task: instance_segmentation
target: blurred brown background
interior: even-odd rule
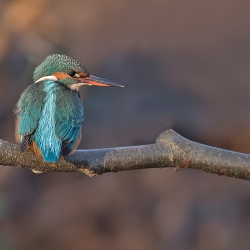
[[[124,84],[125,89],[85,87],[81,90],[84,96],[85,117],[81,149],[145,144],[154,142],[159,133],[170,127],[189,139],[215,146],[243,152],[250,153],[250,14],[250,2],[245,0],[211,1],[159,0],[150,1],[70,0],[39,0],[0,0],[0,138],[14,142],[14,121],[13,108],[23,90],[32,83],[32,71],[48,55],[54,53],[64,53],[80,60],[92,74]],[[203,250],[218,249],[250,249],[250,187],[249,182],[188,170],[176,172],[171,169],[136,171],[105,175],[91,179],[82,174],[56,173],[37,175],[28,170],[9,167],[0,167],[0,249],[36,250],[57,249],[95,250],[126,249],[146,250],[185,249]]]

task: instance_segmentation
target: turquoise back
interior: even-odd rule
[[[43,81],[29,86],[23,93],[17,105],[19,110],[18,115],[20,119],[18,130],[18,132],[21,136],[21,142],[25,143],[28,140],[30,142],[35,141],[42,154],[45,161],[51,163],[57,162],[60,156],[69,154],[73,147],[79,135],[83,120],[83,106],[76,91],[72,90],[57,82],[49,81]]]

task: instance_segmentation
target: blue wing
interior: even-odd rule
[[[17,116],[19,119],[18,130],[17,132],[20,137],[22,152],[26,149],[29,143],[34,140],[38,143],[38,148],[42,151],[43,155],[48,155],[45,151],[50,149],[46,146],[51,142],[46,141],[47,138],[40,140],[42,135],[41,131],[37,131],[39,125],[42,130],[44,126],[47,128],[46,124],[39,124],[42,114],[44,117],[43,110],[46,100],[46,95],[49,90],[44,92],[44,84],[40,83],[30,85],[24,92],[23,92],[17,105]],[[56,136],[62,141],[60,154],[64,156],[69,154],[72,150],[80,134],[81,127],[83,122],[83,106],[79,97],[76,91],[70,90],[64,86],[58,84],[57,87],[54,120],[55,124],[53,129]],[[53,142],[53,145],[56,147],[60,144]],[[47,83],[49,89],[52,84]],[[53,156],[54,158],[54,147],[52,151]],[[43,146],[40,145],[42,142]]]
[[[84,119],[84,111],[83,106],[79,97],[76,91],[65,89],[60,94],[57,98],[56,105],[56,109],[55,116],[56,124],[55,131],[56,129],[56,134],[62,141],[62,150],[61,154],[64,156],[68,155],[72,150],[80,134],[81,127]]]
[[[28,144],[30,135],[32,135],[37,127],[39,119],[41,116],[44,99],[44,93],[42,89],[42,86],[37,83],[38,84],[33,84],[31,85],[27,88],[25,90],[22,94],[17,104],[17,116],[19,119],[18,130],[17,132],[20,136],[21,148],[23,152],[26,148]]]

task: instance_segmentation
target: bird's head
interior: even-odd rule
[[[34,74],[34,81],[37,82],[48,80],[56,81],[61,83],[65,85],[69,88],[74,90],[78,90],[80,86],[86,85],[89,86],[93,85],[98,86],[106,86],[123,87],[123,86],[111,81],[90,75],[83,65],[75,59],[65,55],[54,54],[47,57],[44,62],[43,62],[35,69]]]

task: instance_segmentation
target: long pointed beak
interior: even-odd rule
[[[106,87],[123,87],[125,86],[116,83],[112,81],[104,79],[91,75],[87,76],[89,77],[85,77],[81,79],[82,82],[88,84],[88,85],[92,85]]]

